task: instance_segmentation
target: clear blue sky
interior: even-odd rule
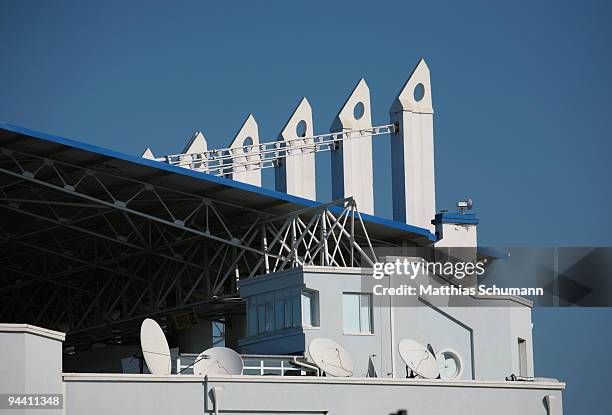
[[[138,155],[148,145],[158,154],[179,151],[193,131],[202,130],[213,148],[227,145],[248,113],[254,113],[263,139],[275,138],[298,100],[306,94],[313,106],[316,132],[327,131],[335,114],[355,83],[363,76],[371,86],[374,123],[388,123],[388,107],[420,57],[425,57],[431,69],[435,116],[437,208],[451,208],[457,200],[471,195],[480,220],[479,243],[489,245],[612,245],[611,180],[612,80],[611,32],[612,2],[486,2],[315,2],[180,2],[169,9],[164,2],[0,1],[0,120]],[[590,368],[612,367],[611,354],[598,352],[612,347],[611,335],[598,330],[612,325],[612,310],[533,310],[537,375],[558,377],[568,381],[565,403],[567,415],[579,414],[581,405],[612,411],[606,392],[612,387],[609,377]],[[390,216],[389,139],[375,140],[376,213]],[[330,197],[325,157],[317,162],[322,201]],[[596,352],[597,366],[586,361]],[[576,365],[584,361],[588,370]]]

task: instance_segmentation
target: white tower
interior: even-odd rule
[[[230,145],[233,163],[238,165],[233,168],[231,176],[232,179],[257,186],[261,186],[261,170],[259,164],[261,157],[257,152],[259,144],[259,137],[258,126],[256,121],[252,114],[250,114]],[[249,153],[255,153],[250,156]]]
[[[391,122],[399,126],[399,131],[391,135],[392,187],[393,203],[393,216],[394,220],[433,230],[431,222],[435,215],[435,187],[434,166],[433,113],[430,77],[430,72],[425,61],[421,59],[395,100],[390,110]]]
[[[291,146],[295,146],[309,144],[306,140],[298,140],[293,142],[288,148],[288,156],[279,160],[278,164],[275,168],[275,186],[276,190],[297,196],[312,200],[316,200],[315,165],[315,159],[314,148],[291,150]],[[313,132],[312,109],[307,99],[303,98],[286,124],[279,136],[279,141],[283,141],[290,140],[302,137],[313,137]]]
[[[372,136],[359,137],[357,132],[354,136],[349,136],[350,139],[339,142],[338,147],[331,154],[332,188],[332,199],[339,199],[352,196],[357,203],[359,211],[370,214],[374,214],[372,143]],[[358,83],[332,123],[330,132],[344,132],[357,129],[372,128],[370,100],[370,92],[365,80],[361,79]]]

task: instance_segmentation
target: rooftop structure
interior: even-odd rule
[[[530,301],[516,297],[470,295],[463,298],[420,295],[403,304],[391,297],[377,298],[364,281],[384,249],[439,248],[443,253],[460,246],[465,260],[478,259],[477,219],[464,201],[458,213],[436,212],[433,137],[433,106],[429,68],[421,59],[391,105],[388,121],[377,126],[372,122],[369,86],[361,79],[338,112],[328,132],[317,134],[309,101],[303,97],[274,141],[262,140],[254,115],[249,115],[225,149],[210,149],[203,132],[194,133],[180,153],[158,157],[149,147],[140,158],[7,124],[0,124],[0,256],[0,335],[2,378],[0,389],[12,393],[61,393],[64,407],[55,413],[287,413],[313,414],[388,413],[406,409],[411,413],[477,413],[561,415],[561,381],[534,377]],[[393,220],[374,216],[372,141],[386,136],[391,141]],[[332,203],[316,202],[315,157],[321,151],[331,151]],[[275,190],[262,188],[261,169],[275,169]],[[436,273],[421,272],[414,278],[438,286],[444,283]],[[386,271],[379,284],[391,288],[398,276]],[[399,255],[414,262],[426,259]],[[209,348],[223,345],[232,350]]]

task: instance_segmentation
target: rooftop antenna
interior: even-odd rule
[[[471,210],[473,207],[473,202],[471,198],[467,198],[467,200],[457,202],[457,206],[460,214],[465,214],[466,210]]]
[[[167,375],[171,374],[171,360],[169,346],[163,330],[155,320],[147,318],[143,322],[141,326],[140,335],[141,346],[145,362],[149,370],[152,374]]]
[[[193,365],[193,369],[194,375],[204,376],[215,375],[241,375],[244,367],[243,361],[240,355],[233,350],[225,347],[214,347],[206,350],[199,355]]]
[[[428,379],[436,379],[439,375],[439,370],[438,363],[434,355],[423,345],[411,339],[405,339],[400,342],[398,346],[400,355],[407,367],[408,377],[414,377],[419,376]]]
[[[311,357],[315,364],[324,372],[328,375],[335,377],[349,377],[353,376],[353,363],[347,351],[341,346],[332,340],[325,338],[316,338],[310,342],[308,349]]]

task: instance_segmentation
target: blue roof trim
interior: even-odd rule
[[[209,174],[171,165],[170,164],[148,159],[119,152],[95,145],[85,143],[71,139],[45,133],[6,123],[0,123],[0,128],[21,134],[65,145],[119,159],[151,167],[208,181],[244,190],[261,194],[266,196],[309,207],[321,205],[322,203],[276,191]],[[363,220],[373,223],[391,227],[422,236],[431,241],[436,241],[437,237],[427,229],[409,225],[372,215],[361,213]],[[339,213],[342,209],[335,207],[329,210]]]
[[[445,212],[436,214],[434,220],[432,220],[432,224],[446,223],[461,224],[473,224],[475,225],[479,223],[479,221],[474,214],[449,213]]]

